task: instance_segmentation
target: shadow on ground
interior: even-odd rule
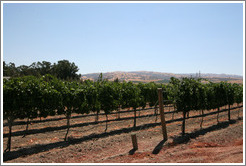
[[[188,133],[183,136],[181,135],[171,137],[169,137],[173,139],[173,144],[175,145],[188,143],[191,140],[189,139],[193,139],[202,135],[204,135],[209,132],[219,130],[225,128],[229,126],[229,124],[233,124],[236,123],[236,120],[230,120],[232,121],[222,122],[217,124],[209,127],[207,128],[203,128],[199,130],[194,131],[190,133]],[[154,149],[152,152],[152,154],[158,154],[160,151],[164,146],[165,140],[162,140]]]
[[[190,139],[193,139],[202,135],[204,135],[209,132],[219,130],[225,128],[229,126],[229,124],[233,124],[236,123],[236,120],[230,120],[232,121],[221,122],[215,125],[211,126],[207,128],[203,128],[199,130],[191,132],[192,133],[188,133],[183,136],[182,135],[176,136],[173,137],[173,143],[175,144],[179,144],[186,143],[190,141]]]
[[[137,149],[133,149],[135,148],[131,149],[129,152],[129,155],[133,155]]]
[[[48,132],[62,130],[67,129],[67,125],[62,125],[64,126],[51,127],[47,127],[40,129],[33,129],[29,130],[26,132],[25,130],[21,131],[12,132],[12,137],[15,136],[20,136],[25,135],[23,134],[30,135],[35,134]],[[82,123],[78,124],[70,125],[70,129],[73,128],[86,126],[93,125],[97,125],[103,123],[104,123],[107,121],[105,120],[101,120],[103,121],[94,122],[90,122]],[[133,117],[126,117],[124,118],[108,120],[107,123],[108,122],[119,121],[130,120],[135,118]],[[139,116],[136,118],[143,118],[155,116],[154,114],[150,114],[146,115]],[[4,136],[2,137],[8,137],[8,133],[6,133],[2,135]]]
[[[163,140],[156,146],[152,152],[152,154],[158,154],[162,148],[164,144],[167,140],[163,139],[165,140]]]
[[[145,129],[161,125],[161,123],[148,123],[150,124],[146,124],[138,126],[134,128],[133,127],[129,128],[125,128],[102,133],[98,134],[91,134],[87,136],[85,136],[81,138],[76,138],[70,139],[67,141],[63,141],[47,144],[38,144],[30,147],[19,149],[21,150],[12,151],[3,153],[3,161],[7,161],[10,160],[29,155],[36,154],[41,152],[48,151],[55,148],[62,148],[66,147],[70,145],[77,144],[86,141],[94,139],[102,138],[119,134],[124,133],[128,133]],[[234,123],[237,121],[235,120],[231,120],[233,121],[219,123],[210,127],[206,128],[187,134],[184,136],[179,136],[173,137],[173,140],[175,144],[179,144],[188,142],[191,138],[195,138],[208,132],[228,127],[230,123]],[[154,154],[158,154],[166,141],[162,140],[155,148],[152,153]],[[171,121],[166,121],[166,123],[171,123],[177,121],[181,121],[184,119],[180,118],[179,119],[169,120]],[[133,151],[128,153],[133,153],[136,151],[132,150]],[[215,113],[210,113],[206,115],[214,114]]]
[[[12,132],[12,136],[17,136],[28,135],[42,133],[61,130],[67,129],[67,126],[65,125],[62,126],[54,127],[48,127],[40,129],[33,129],[29,130],[26,132],[25,130],[21,131]],[[89,122],[78,124],[71,125],[70,128],[82,127],[85,126],[92,125],[96,125],[101,123],[105,123],[107,121],[105,120],[101,121],[95,122]],[[186,119],[188,119],[202,117],[204,117],[210,115],[216,114],[219,113],[216,111],[202,115],[198,115],[192,116]],[[124,118],[108,120],[108,122],[114,121],[118,121],[129,120],[134,119],[134,117],[126,117]],[[156,116],[155,114],[150,114],[146,115],[139,116],[136,118],[142,118]],[[171,123],[176,121],[180,121],[184,119],[180,118],[177,118],[179,119],[175,119],[167,121],[166,123]],[[3,134],[3,138],[8,137],[8,133],[4,133],[6,134]],[[224,110],[220,110],[219,112],[223,112],[227,111],[227,109],[222,109]],[[237,108],[241,108],[239,107],[235,107],[230,110],[232,110]],[[166,112],[165,114],[174,113],[172,112]],[[159,124],[158,122],[157,124]]]
[[[30,147],[19,149],[21,150],[7,152],[3,153],[3,161],[6,161],[14,159],[19,157],[24,156],[35,154],[41,152],[48,151],[55,148],[62,148],[66,147],[70,145],[77,144],[86,141],[94,139],[102,138],[119,134],[124,133],[129,133],[134,131],[138,131],[144,129],[154,127],[160,125],[160,123],[149,123],[151,124],[146,124],[138,126],[134,128],[133,127],[129,128],[125,128],[102,133],[98,134],[91,134],[87,136],[85,136],[81,138],[71,138],[67,141],[63,141],[47,144],[38,144]]]
[[[65,115],[64,117],[54,118],[45,119],[39,120],[31,120],[31,123],[42,123],[52,121],[56,121],[66,119]],[[85,117],[96,116],[96,114],[83,114],[85,115],[80,115],[72,116],[71,119],[73,119]],[[21,120],[21,121],[14,122],[13,125],[13,126],[20,125],[26,125],[26,121],[25,120]],[[136,111],[141,112],[146,111],[151,109],[155,109],[151,107],[152,108],[139,109]],[[122,114],[127,113],[134,112],[134,110],[130,110],[128,111],[120,111],[119,113]],[[117,114],[119,112],[113,112],[111,113],[107,114],[109,115]],[[100,113],[97,115],[101,116],[106,114],[105,113]],[[9,123],[4,123],[3,125],[4,127],[9,125],[7,124]]]

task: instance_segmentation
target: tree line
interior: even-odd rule
[[[134,113],[133,127],[136,127],[136,116],[137,108],[145,108],[147,105],[156,107],[158,99],[157,88],[163,88],[163,99],[166,101],[171,101],[178,112],[183,112],[183,117],[182,133],[185,134],[185,124],[186,114],[192,110],[202,110],[202,114],[204,110],[218,109],[222,106],[227,105],[231,105],[234,103],[242,103],[243,99],[243,86],[238,84],[233,84],[225,82],[216,83],[208,82],[203,84],[201,79],[187,78],[177,79],[172,77],[169,84],[158,84],[153,82],[147,83],[140,83],[136,84],[129,82],[110,81],[103,79],[101,74],[97,81],[83,80],[85,81],[65,81],[48,74],[40,77],[29,76],[19,77],[15,77],[8,79],[4,79],[3,90],[3,111],[4,119],[8,120],[9,132],[8,141],[6,151],[10,151],[11,147],[11,134],[13,122],[18,118],[23,119],[27,119],[27,130],[29,120],[39,117],[47,118],[47,116],[64,115],[67,120],[67,131],[63,140],[67,141],[70,125],[71,113],[86,114],[93,112],[98,115],[100,111],[104,111],[106,118],[106,124],[105,133],[107,129],[108,114],[116,110],[133,107]],[[230,121],[230,108],[228,114],[228,118]]]
[[[30,75],[38,77],[48,74],[52,75],[60,79],[65,80],[76,80],[80,79],[81,75],[76,73],[79,71],[78,65],[77,67],[74,62],[70,62],[67,60],[61,60],[56,63],[52,64],[51,62],[46,61],[38,62],[34,62],[30,65],[23,65],[17,66],[13,63],[11,61],[8,65],[4,60],[3,63],[3,76],[13,77],[32,76]]]

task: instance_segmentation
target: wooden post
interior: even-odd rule
[[[185,125],[186,113],[187,112],[183,111],[183,117],[182,128],[181,126],[182,130],[182,136],[186,135],[185,134]]]
[[[167,137],[167,133],[165,119],[163,107],[163,99],[162,88],[158,88],[158,93],[159,105],[160,115],[162,127],[163,139],[165,140],[169,139]]]
[[[138,148],[137,139],[136,134],[131,134],[132,142],[134,151],[135,150],[139,149]]]
[[[230,104],[228,104],[228,121],[232,120],[231,119],[230,116],[231,118],[230,113]]]
[[[120,119],[120,109],[118,109],[117,115],[117,119]]]
[[[99,111],[97,111],[95,117],[95,122],[98,122],[99,118]]]

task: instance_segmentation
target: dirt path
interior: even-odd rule
[[[204,135],[191,139],[187,142],[187,144],[185,140],[176,141],[179,139],[172,139],[165,143],[158,153],[159,154],[154,154],[152,149],[143,150],[143,148],[132,155],[127,154],[121,155],[117,155],[103,160],[103,162],[108,163],[120,162],[155,163],[155,162],[160,163],[242,163],[243,161],[243,128],[242,121],[237,121],[236,123],[232,124],[225,128],[218,130],[209,132]],[[222,126],[227,125],[225,122]]]
[[[88,163],[103,162],[107,163],[132,162],[140,162],[144,163],[153,162],[163,163],[192,162],[242,162],[243,156],[243,148],[242,144],[243,136],[243,120],[237,120],[237,109],[231,111],[232,123],[227,123],[227,112],[220,113],[220,119],[221,123],[217,125],[216,114],[204,117],[203,129],[200,129],[200,122],[201,118],[189,119],[186,123],[186,131],[188,134],[184,137],[180,137],[181,127],[181,121],[166,124],[169,138],[167,142],[162,142],[162,137],[160,123],[160,118],[155,123],[155,116],[150,116],[155,111],[151,110],[145,112],[141,112],[141,118],[137,119],[137,130],[132,130],[133,121],[129,114],[122,114],[121,117],[127,119],[119,121],[114,121],[115,115],[109,117],[112,121],[109,122],[108,131],[104,132],[105,126],[105,116],[99,116],[102,123],[94,124],[94,117],[74,118],[71,123],[73,126],[70,131],[69,135],[71,140],[67,142],[62,141],[66,131],[65,125],[67,120],[63,119],[55,121],[47,121],[40,123],[35,123],[30,126],[30,130],[36,131],[22,138],[23,129],[26,125],[18,125],[14,126],[14,132],[17,133],[13,138],[13,152],[4,154],[5,159],[11,156],[13,157],[5,162],[34,163],[82,163]],[[132,156],[128,153],[132,148],[131,139],[130,135],[133,131],[137,134],[139,148]],[[172,119],[172,114],[166,114],[167,121]],[[190,116],[198,115],[198,112],[191,112]],[[182,118],[181,114],[175,114],[175,118]],[[4,137],[4,145],[6,145],[7,137]],[[240,108],[240,117],[242,117],[242,108]],[[5,126],[4,133],[5,135],[8,131]]]

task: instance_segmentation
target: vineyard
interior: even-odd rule
[[[76,144],[86,141],[93,140],[98,141],[103,138],[124,133],[129,133],[153,128],[160,125],[158,108],[159,106],[157,89],[161,87],[163,95],[164,109],[167,124],[177,129],[175,124],[181,122],[181,136],[186,137],[186,126],[192,124],[199,123],[199,127],[202,128],[206,120],[210,120],[213,115],[214,121],[220,122],[221,119],[231,121],[231,116],[235,115],[239,116],[243,100],[243,86],[238,84],[233,84],[225,82],[215,83],[205,81],[201,79],[185,78],[180,80],[172,78],[169,84],[144,83],[120,82],[116,81],[112,82],[100,79],[96,82],[88,81],[80,82],[76,81],[61,81],[50,75],[47,75],[40,78],[30,76],[26,77],[13,78],[4,80],[3,88],[4,124],[5,129],[3,135],[5,144],[4,161],[15,159],[22,156],[30,155],[34,153],[40,153],[48,150]],[[29,146],[28,141],[21,142],[20,140],[28,140],[28,136],[34,136],[46,138],[40,141],[36,139],[32,140],[36,145]],[[10,151],[13,145],[15,151]],[[49,132],[53,132],[56,137],[52,138],[54,136]],[[45,142],[52,139],[51,143]]]

